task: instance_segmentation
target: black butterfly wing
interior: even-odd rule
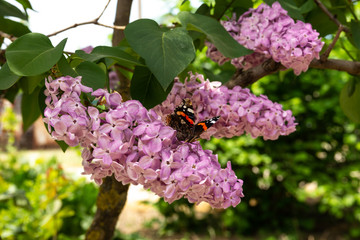
[[[216,116],[218,117],[213,117],[213,118],[202,121],[194,125],[192,134],[191,135],[186,141],[187,142],[192,142],[198,140],[200,137],[200,135],[217,122],[220,117],[221,116]]]

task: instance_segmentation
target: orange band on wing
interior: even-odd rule
[[[198,125],[202,126],[202,127],[204,130],[205,132],[208,128],[204,122],[201,122],[196,125]]]
[[[194,124],[193,120],[189,118],[190,117],[183,112],[179,111],[177,111],[177,115],[179,115],[185,117],[185,118],[189,123],[193,125]]]

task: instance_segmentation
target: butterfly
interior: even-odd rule
[[[196,123],[195,122],[196,120],[192,104],[190,99],[184,99],[181,104],[175,108],[174,112],[166,117],[166,124],[171,127],[177,131],[177,136],[178,140],[188,142],[193,142],[200,139],[200,135],[213,125],[219,120],[220,116],[218,116]]]

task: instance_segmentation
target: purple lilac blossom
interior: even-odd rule
[[[263,3],[257,9],[250,9],[246,12],[237,20],[235,15],[227,21],[221,22],[224,27],[234,39],[247,48],[253,50],[254,53],[234,59],[231,59],[231,63],[237,68],[246,70],[257,65],[270,58],[288,68],[292,68],[297,76],[302,72],[307,71],[309,64],[314,58],[319,59],[319,54],[324,44],[319,37],[319,33],[315,30],[313,30],[310,24],[299,21],[295,23],[293,19],[287,15],[287,11],[283,9],[278,2],[274,2],[271,7]],[[207,43],[208,48],[207,52],[207,56],[220,65],[230,60],[221,54],[212,43]]]
[[[221,82],[211,82],[207,79],[205,80],[203,75],[199,74],[192,74],[190,71],[190,77],[186,79],[184,83],[180,82],[176,77],[174,85],[166,100],[162,104],[155,107],[154,111],[164,119],[181,103],[183,99],[188,98],[192,101],[195,115],[198,122],[216,116],[220,116],[219,120],[210,128],[199,137],[204,139],[208,139],[212,136],[219,138],[231,138],[235,136],[239,136],[245,133],[249,133],[254,138],[261,136],[266,140],[275,140],[281,135],[287,135],[295,131],[297,124],[290,110],[283,110],[280,104],[272,102],[265,95],[256,96],[250,93],[249,89],[237,86],[230,90],[225,86],[221,86]]]
[[[142,184],[144,188],[149,189],[170,203],[182,197],[186,198],[193,203],[208,202],[213,208],[225,208],[239,204],[243,195],[242,187],[243,181],[237,178],[229,161],[226,168],[222,169],[216,156],[210,150],[203,150],[198,142],[190,143],[177,141],[175,130],[165,125],[160,116],[153,110],[147,111],[139,101],[133,100],[122,102],[121,96],[117,93],[109,93],[102,88],[95,91],[81,84],[81,78],[63,77],[53,81],[50,77],[46,83],[47,89],[45,93],[47,97],[44,122],[48,124],[48,128],[55,140],[63,140],[72,147],[79,144],[84,148],[82,152],[84,174],[90,174],[92,178],[97,184],[101,184],[104,177],[114,175],[115,179],[125,184]],[[91,92],[107,109],[101,111],[95,106],[84,107],[80,101],[81,92]]]

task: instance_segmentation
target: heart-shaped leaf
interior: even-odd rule
[[[160,28],[158,24],[154,21],[149,19],[140,19],[128,25],[125,30],[125,35],[127,40],[130,45],[139,55],[145,59],[146,64],[158,80],[164,90],[172,83],[174,78],[185,69],[195,56],[195,51],[192,40],[185,29],[181,28],[176,28],[171,30]]]
[[[49,39],[49,38],[42,34],[36,33],[30,33],[20,37],[16,40],[7,48],[6,52],[6,56],[9,67],[11,71],[20,76],[32,76],[41,74],[47,71],[56,64],[62,55],[66,43],[66,39],[63,40],[54,48]]]

